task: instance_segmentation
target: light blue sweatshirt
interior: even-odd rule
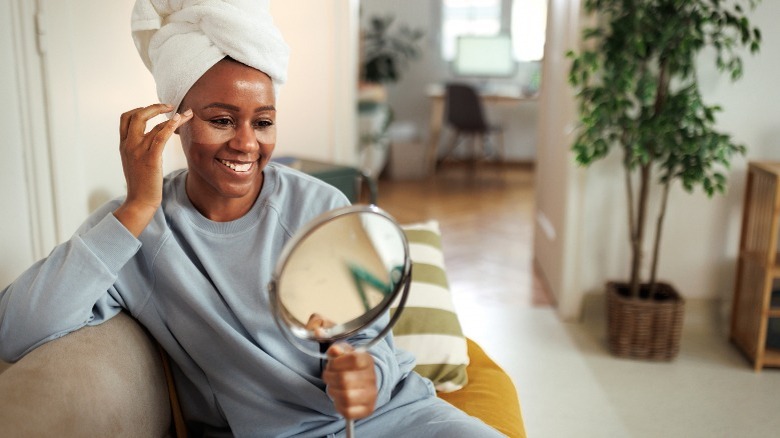
[[[192,206],[185,192],[186,171],[176,171],[165,178],[162,206],[137,240],[111,213],[123,202],[118,198],[95,211],[70,240],[56,247],[48,257],[36,263],[0,294],[0,353],[5,360],[14,361],[41,344],[88,325],[99,325],[125,308],[147,328],[172,358],[177,391],[191,432],[211,434],[230,428],[235,436],[327,436],[345,427],[323,387],[320,360],[299,352],[282,337],[269,310],[267,284],[283,246],[297,229],[322,212],[349,204],[336,188],[304,174],[273,163],[266,166],[264,184],[256,203],[245,216],[231,222],[211,222]],[[433,394],[430,384],[412,372],[413,356],[395,349],[391,335],[371,350],[376,364],[379,393],[376,412],[385,412]],[[376,331],[373,327],[351,341],[358,342]]]

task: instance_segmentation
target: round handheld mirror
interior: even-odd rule
[[[395,312],[368,342],[358,346],[366,350],[379,341],[389,332],[403,309],[408,293],[411,276],[411,265],[407,240],[400,227],[392,217],[376,206],[356,205],[333,210],[318,217],[294,235],[286,245],[275,268],[269,290],[274,316],[282,332],[292,344],[307,354],[321,358],[327,358],[322,347],[350,337],[378,322],[386,313],[393,302],[397,303]]]

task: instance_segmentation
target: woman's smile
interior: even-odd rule
[[[236,161],[231,161],[223,159],[217,159],[217,161],[234,172],[239,174],[243,173],[247,173],[254,168],[255,161],[248,162]]]

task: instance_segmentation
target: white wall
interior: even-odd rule
[[[111,1],[83,0],[69,2],[43,0],[47,50],[45,60],[49,98],[48,112],[51,129],[51,152],[53,156],[57,211],[60,217],[59,238],[63,240],[69,237],[90,211],[107,200],[124,193],[125,184],[118,149],[118,123],[121,113],[140,106],[144,106],[157,102],[153,80],[138,56],[130,36],[130,14],[133,4],[132,0]],[[174,147],[169,143],[166,158],[170,157]]]
[[[427,140],[431,105],[425,91],[429,84],[440,84],[450,80],[464,80],[455,77],[446,62],[441,59],[439,45],[440,1],[436,0],[361,0],[361,22],[366,23],[373,16],[393,15],[396,19],[395,25],[404,24],[425,30],[425,35],[421,43],[421,56],[412,62],[404,73],[400,82],[388,86],[388,102],[394,111],[396,120],[413,123],[422,140]],[[512,104],[492,105],[486,108],[491,121],[502,124],[504,128],[506,154],[507,160],[528,161],[535,159],[537,142],[536,129],[538,121],[538,102],[525,101],[521,103]],[[536,68],[534,63],[520,63],[517,75],[509,80],[494,80],[494,82],[520,85],[527,84]]]
[[[582,175],[575,168],[568,145],[572,142],[576,113],[573,92],[567,85],[567,73],[570,64],[564,55],[566,51],[575,47],[579,37],[579,1],[559,0],[550,0],[548,4],[548,29],[540,97],[539,146],[535,169],[535,194],[536,222],[534,238],[534,257],[561,309],[567,305],[566,292],[576,288],[576,270],[579,235],[580,196],[578,188]]]
[[[353,165],[357,164],[357,130],[356,111],[357,70],[358,0],[313,1],[303,0],[277,0],[272,3],[272,12],[277,24],[291,48],[291,57],[288,82],[282,89],[278,109],[278,130],[277,155],[295,155]]]
[[[32,211],[31,217],[3,215],[9,226],[0,243],[0,254],[12,254],[23,251],[18,241],[5,237],[30,235],[31,246],[47,236],[35,224],[40,221],[52,223],[51,238],[35,256],[45,255],[55,243],[69,238],[91,210],[108,199],[124,193],[125,185],[118,149],[118,123],[121,113],[133,108],[157,102],[153,80],[138,56],[130,35],[130,13],[135,0],[39,0],[46,58],[39,60],[34,40],[26,45],[9,46],[19,38],[10,33],[13,27],[4,25],[13,17],[20,16],[21,26],[34,34],[36,3],[26,0],[2,0],[3,22],[2,68],[4,97],[6,89],[18,91],[19,102],[9,98],[0,109],[4,139],[4,169],[0,197],[6,205],[17,205],[20,197],[34,200],[37,193],[24,193],[25,189],[49,188],[48,197],[30,207],[20,204],[19,209]],[[357,67],[357,0],[338,0],[331,2],[311,2],[307,0],[279,0],[271,3],[275,19],[292,48],[289,83],[283,88],[278,104],[280,124],[278,134],[277,155],[295,155],[356,164],[356,119],[355,102]],[[42,64],[15,77],[32,81],[42,68],[45,79],[38,82],[41,93],[23,93],[12,79],[13,67],[27,57]],[[186,165],[175,137],[166,148],[165,165],[168,171]],[[24,136],[43,137],[43,146],[32,150],[25,150]],[[25,256],[15,263],[5,278],[12,278],[31,260]],[[40,166],[21,173],[18,164],[21,157]],[[40,149],[48,156],[27,158]],[[26,119],[33,120],[33,129],[24,130]],[[52,206],[48,211],[37,206],[48,204]]]
[[[20,92],[25,88],[21,86],[23,79],[20,75],[15,62],[1,62],[0,67],[0,95],[4,96],[3,109],[3,117],[0,117],[0,132],[4,133],[0,148],[3,158],[0,163],[0,203],[4,211],[0,215],[0,237],[5,250],[0,251],[0,288],[11,282],[19,272],[34,261],[35,247],[32,229],[33,225],[31,218],[31,194],[25,176],[26,161],[25,154],[30,151],[24,137],[25,113],[23,99]],[[15,44],[18,40],[14,36],[14,9],[12,0],[1,0],[0,5],[0,56],[4,59],[15,59]]]
[[[720,298],[729,301],[733,292],[746,164],[748,160],[780,160],[780,149],[777,144],[780,126],[777,122],[777,105],[780,100],[780,91],[776,85],[780,62],[780,30],[775,26],[774,17],[780,16],[780,2],[762,2],[752,16],[753,24],[760,27],[764,35],[762,50],[757,56],[745,55],[745,77],[735,84],[716,75],[713,60],[706,53],[698,63],[704,100],[722,105],[725,110],[718,118],[718,128],[733,135],[736,140],[748,146],[747,158],[735,158],[730,173],[730,186],[726,195],[708,199],[700,190],[691,195],[676,187],[671,194],[662,244],[659,277],[673,282],[688,299],[703,299]],[[540,170],[538,189],[565,179],[575,182],[566,188],[567,195],[558,195],[547,208],[541,201],[539,207],[558,228],[570,224],[570,233],[555,245],[540,238],[541,229],[537,230],[537,257],[559,300],[559,311],[564,318],[572,318],[578,315],[581,299],[587,293],[601,291],[605,280],[627,278],[629,268],[625,208],[625,195],[618,157],[611,157],[584,170],[570,168],[565,175]],[[551,250],[566,245],[566,257],[575,257],[570,264],[546,256]],[[552,159],[557,165],[548,167],[557,171],[568,168],[565,162],[573,159],[571,153],[560,153]],[[557,147],[548,141],[540,147]]]

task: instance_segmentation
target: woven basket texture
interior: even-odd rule
[[[635,359],[669,361],[675,358],[679,353],[683,322],[685,301],[672,286],[666,283],[657,283],[658,291],[657,296],[664,299],[642,299],[628,297],[628,283],[611,282],[607,284],[607,339],[610,352],[615,356]]]

